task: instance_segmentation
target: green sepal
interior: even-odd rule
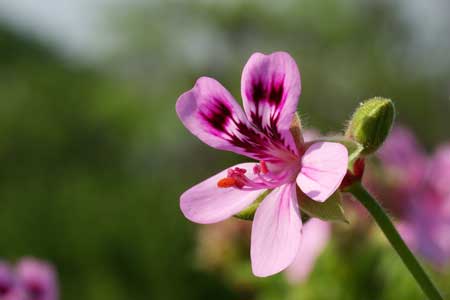
[[[364,149],[364,147],[359,143],[347,137],[341,136],[334,136],[330,137],[320,138],[319,141],[334,142],[339,143],[346,147],[348,152],[349,158],[348,165],[349,169],[352,169],[353,165],[353,164],[357,158],[361,155]]]
[[[234,217],[245,220],[253,220],[256,210],[262,201],[272,190],[266,190],[249,206],[243,210],[238,213],[234,215]]]
[[[312,217],[315,217],[325,221],[337,221],[346,223],[350,223],[345,216],[343,208],[341,204],[341,192],[337,191],[333,194],[324,202],[319,202],[311,199],[303,193],[297,188],[297,195],[299,202],[300,207],[302,211]]]

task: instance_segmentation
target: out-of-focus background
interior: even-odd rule
[[[359,101],[375,96],[385,96],[394,99],[398,112],[398,121],[412,129],[429,151],[450,138],[450,2],[446,0],[359,1],[355,0],[211,1],[0,0],[0,257],[11,260],[30,254],[50,261],[58,268],[62,299],[118,300],[123,299],[397,299],[424,299],[398,258],[376,232],[371,235],[346,232],[345,225],[338,228],[343,235],[333,237],[308,280],[295,286],[287,283],[282,274],[266,279],[253,278],[248,264],[239,265],[232,275],[202,267],[198,252],[196,231],[200,227],[185,220],[179,209],[179,195],[192,185],[242,159],[231,153],[222,153],[209,148],[190,135],[177,118],[174,107],[179,95],[192,87],[197,78],[204,75],[216,78],[239,100],[241,69],[253,52],[287,51],[297,60],[302,76],[302,91],[299,110],[305,124],[325,132],[340,132]],[[431,271],[439,285],[448,287],[448,271]]]

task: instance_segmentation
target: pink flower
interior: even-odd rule
[[[304,282],[312,270],[316,260],[325,248],[330,238],[331,230],[331,224],[316,218],[312,218],[303,227],[303,231],[302,242],[294,262],[286,269],[286,275],[288,280],[292,283]]]
[[[430,163],[430,169],[428,175],[430,179],[430,183],[436,193],[444,197],[450,196],[450,142],[437,148]]]
[[[56,273],[52,266],[45,262],[30,258],[24,258],[16,265],[16,273],[19,289],[27,296],[23,299],[38,300],[58,300],[58,293]]]
[[[13,272],[10,266],[6,262],[0,261],[0,299],[5,299],[10,295],[12,290],[14,286],[14,277]]]
[[[382,173],[389,174],[387,187],[380,182],[373,182],[374,189],[379,189],[378,194],[385,205],[398,215],[399,219],[398,227],[402,236],[413,250],[437,266],[441,266],[450,263],[450,144],[440,146],[432,157],[427,157],[417,142],[412,132],[402,127],[396,127],[380,151],[379,155],[382,165]]]
[[[403,226],[408,228],[408,239],[412,247],[435,265],[440,266],[450,263],[450,145],[445,145],[439,147],[433,156],[429,161],[428,167],[424,174],[423,182],[420,186],[420,191],[415,193],[411,196],[413,200],[407,217],[404,222]]]
[[[300,94],[300,75],[296,64],[289,54],[282,52],[277,52],[270,55],[258,53],[252,55],[243,70],[241,88],[244,111],[227,90],[216,80],[205,77],[199,78],[193,89],[181,95],[176,104],[176,109],[179,117],[187,129],[205,143],[214,148],[235,152],[260,161],[240,164],[229,168],[196,185],[181,195],[180,206],[184,215],[191,221],[204,224],[219,222],[232,216],[249,206],[256,198],[267,190],[271,190],[256,211],[252,227],[251,248],[252,272],[257,276],[267,276],[280,272],[293,262],[300,246],[302,224],[296,193],[296,184],[309,197],[318,201],[325,201],[339,186],[347,170],[348,156],[346,148],[339,143],[323,142],[304,144],[298,150],[289,129],[297,108],[298,98]]]
[[[450,197],[441,198],[429,191],[422,191],[422,193],[416,195],[413,199],[415,200],[406,217],[401,221],[399,229],[401,234],[405,239],[409,246],[416,252],[438,267],[442,267],[450,263],[450,212],[448,208],[450,201]]]
[[[399,218],[403,218],[405,213],[410,209],[413,196],[422,188],[422,184],[428,168],[428,158],[412,132],[408,128],[401,126],[396,126],[378,152],[377,155],[381,163],[379,172],[380,176],[377,177],[375,172],[369,167],[365,175],[364,182],[369,188],[389,211]]]
[[[394,173],[398,178],[397,186],[402,188],[411,189],[411,187],[415,187],[423,178],[427,163],[427,157],[422,148],[417,141],[413,133],[407,128],[400,126],[396,126],[392,131],[388,138],[378,152],[378,155],[385,168],[389,171]]]

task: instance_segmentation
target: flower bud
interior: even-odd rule
[[[395,108],[393,102],[389,99],[378,97],[376,97],[363,102],[353,115],[346,132],[346,136],[354,140],[362,145],[364,149],[363,149],[362,154],[367,155],[375,152],[383,143],[387,137],[392,127],[395,115]]]

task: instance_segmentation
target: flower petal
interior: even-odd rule
[[[281,271],[291,264],[297,253],[300,244],[302,224],[296,196],[294,184],[287,184],[273,190],[263,201],[256,212],[252,226],[251,245],[251,257],[253,273],[257,276],[264,277],[272,275]]]
[[[228,91],[218,82],[212,78],[202,77],[196,83],[193,89],[181,95],[178,100],[176,106],[176,110],[179,117],[187,129],[205,143],[210,146],[218,149],[231,151],[240,154],[259,160],[264,160],[271,161],[274,157],[274,142],[250,124],[241,108],[236,102]]]
[[[435,192],[444,197],[450,197],[450,190],[450,186],[449,182],[450,178],[450,143],[442,145],[438,147],[429,164],[427,176],[429,179],[430,186],[434,188]]]
[[[321,253],[327,244],[330,237],[331,229],[330,223],[322,221],[316,218],[312,218],[303,226],[302,233],[302,239],[298,253],[294,261],[286,270],[286,276],[291,283],[296,283],[304,281],[310,273],[314,265],[317,258]]]
[[[298,99],[301,91],[300,76],[297,65],[292,57],[287,52],[276,52],[269,55],[265,55],[260,53],[254,53],[244,67],[241,82],[241,91],[243,100],[244,108],[248,118],[253,125],[268,136],[272,138],[283,140],[284,144],[294,149],[292,138],[289,128],[297,108]]]
[[[0,260],[0,296],[2,296],[6,293],[7,293],[11,290],[12,290],[14,283],[14,274],[12,269],[10,265],[6,262],[2,260]]]
[[[417,187],[423,178],[424,169],[427,169],[428,161],[424,149],[422,149],[413,133],[409,129],[397,125],[391,132],[382,147],[378,151],[378,155],[384,167],[393,174],[398,174],[399,185],[406,188]]]
[[[16,270],[18,285],[24,287],[25,293],[29,295],[38,292],[39,294],[39,299],[52,300],[57,300],[59,297],[58,284],[56,271],[53,266],[46,262],[29,257],[27,258],[22,258],[20,262],[16,265]]]
[[[311,145],[303,155],[301,164],[302,164],[301,170],[297,178],[297,184],[304,193],[314,200],[322,202],[335,192],[339,186],[346,173],[348,161],[348,152],[345,146],[338,143],[326,142],[318,142]]]
[[[228,218],[239,212],[248,206],[262,194],[265,190],[247,191],[232,187],[228,188],[219,188],[217,184],[219,180],[227,177],[227,169],[194,186],[182,194],[180,198],[180,207],[186,218],[196,223],[207,224],[219,222]],[[233,168],[237,167],[247,170],[246,176],[251,179],[253,175],[252,170],[256,163],[244,163],[231,167]]]

